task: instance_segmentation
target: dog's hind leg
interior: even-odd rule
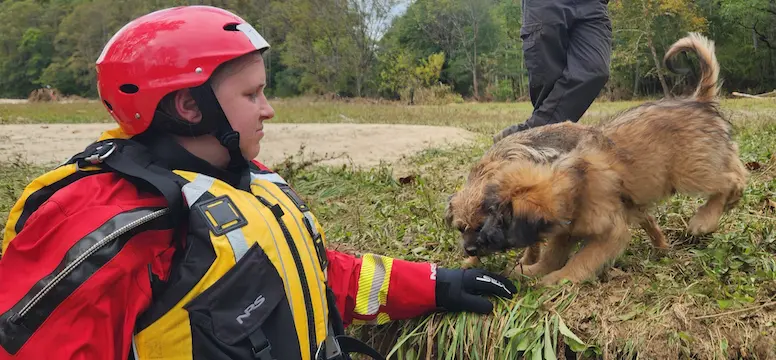
[[[570,259],[566,265],[559,270],[550,273],[542,278],[540,282],[543,285],[550,285],[566,279],[574,283],[578,283],[592,278],[605,266],[612,263],[626,248],[630,239],[630,233],[625,221],[616,221],[609,230],[602,234],[593,236],[588,239],[582,249]]]
[[[713,193],[701,207],[699,207],[696,213],[689,222],[688,227],[689,232],[694,236],[698,236],[708,234],[717,230],[720,219],[725,211],[734,206],[742,197],[745,184],[745,178],[736,173],[728,173],[722,176],[727,179],[726,187],[725,191]]]

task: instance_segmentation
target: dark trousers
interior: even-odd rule
[[[511,133],[525,129],[568,120],[577,122],[599,94],[608,80],[609,74],[612,39],[612,28],[608,13],[608,0],[523,0],[523,18],[521,32],[525,64],[529,77],[529,91],[534,110],[531,117],[523,124],[513,126],[502,131],[497,140]]]

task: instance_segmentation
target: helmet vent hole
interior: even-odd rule
[[[137,85],[131,84],[124,84],[119,87],[119,88],[123,93],[132,94],[136,93],[139,91],[139,87]]]
[[[230,23],[225,25],[224,25],[223,29],[227,31],[239,31],[236,27],[240,24],[236,23]]]
[[[113,111],[112,105],[107,101],[105,100],[103,100],[104,103],[107,108],[111,111]]]

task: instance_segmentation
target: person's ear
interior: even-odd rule
[[[177,91],[174,100],[175,108],[180,118],[192,123],[199,123],[202,119],[202,115],[188,88]]]

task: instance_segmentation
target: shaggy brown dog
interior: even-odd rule
[[[731,136],[731,124],[720,115],[717,105],[719,67],[714,52],[714,44],[699,34],[692,33],[674,44],[665,55],[666,66],[673,69],[667,61],[682,50],[697,53],[701,67],[701,80],[694,94],[690,98],[646,103],[626,111],[607,123],[597,126],[587,126],[568,122],[536,128],[506,136],[495,144],[473,168],[463,189],[450,198],[445,216],[448,223],[462,232],[464,251],[470,256],[480,256],[511,248],[529,247],[513,274],[543,276],[541,284],[551,284],[563,279],[578,282],[589,279],[623,252],[631,237],[628,226],[638,224],[647,232],[654,246],[664,248],[669,245],[648,208],[675,193],[706,197],[707,201],[690,220],[688,229],[694,236],[716,231],[721,215],[741,198],[749,174],[738,157],[738,148]],[[585,244],[570,260],[569,256],[579,240]],[[547,239],[546,245],[539,252],[541,239]]]

